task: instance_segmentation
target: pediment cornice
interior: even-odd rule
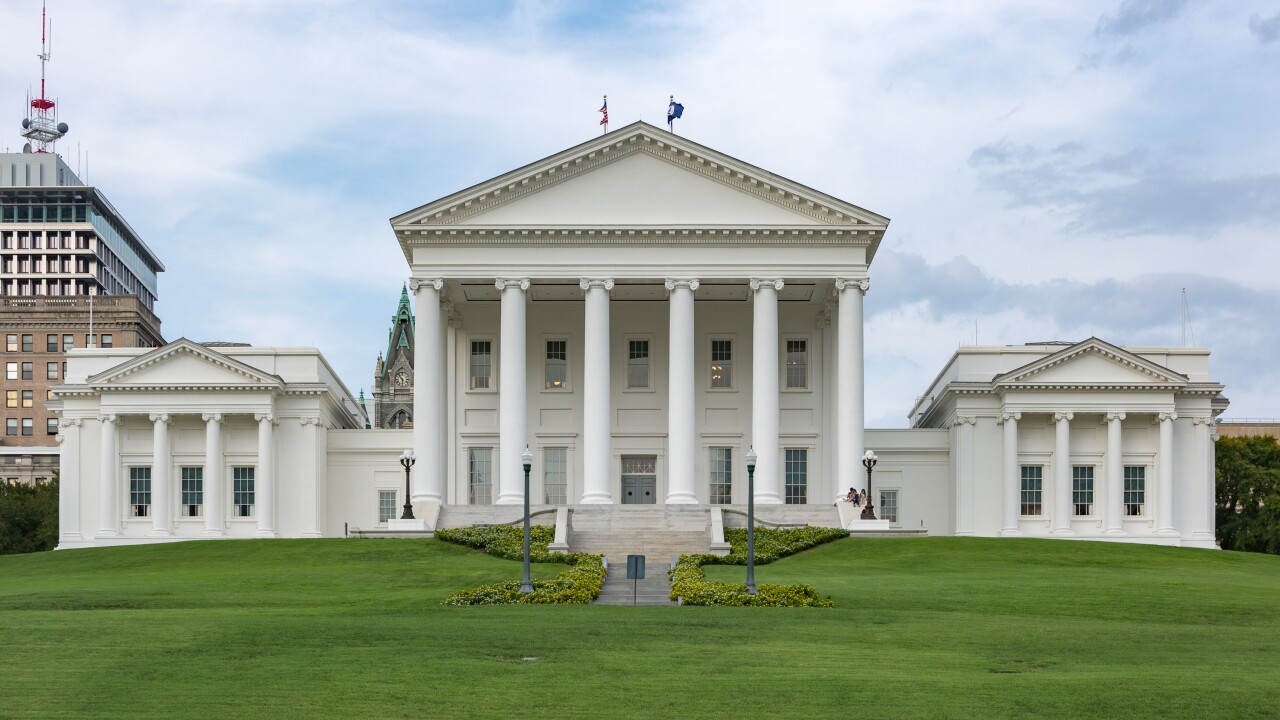
[[[1081,342],[993,378],[992,387],[1003,389],[1082,389],[1177,390],[1186,386],[1189,381],[1188,377],[1095,337]],[[1038,376],[1049,370],[1068,364],[1084,355],[1095,355],[1143,377],[1141,382],[1057,382],[1037,380]]]
[[[178,390],[195,391],[199,390],[214,391],[278,391],[284,388],[284,381],[277,376],[263,372],[246,364],[186,339],[182,338],[110,369],[87,378],[86,385],[96,390],[129,391],[167,391]],[[229,372],[243,379],[239,381],[226,383],[145,383],[129,382],[130,378],[147,369],[157,366],[180,356],[191,356]]]

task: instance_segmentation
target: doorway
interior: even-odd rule
[[[645,456],[622,456],[622,474],[621,478],[622,504],[656,504],[656,456],[652,455]]]

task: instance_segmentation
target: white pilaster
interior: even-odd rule
[[[1073,412],[1054,412],[1055,423],[1054,482],[1053,534],[1062,535],[1071,534],[1071,520],[1073,512],[1072,493],[1072,466],[1070,456],[1070,424],[1073,418]]]
[[[81,529],[81,483],[82,479],[80,458],[81,454],[81,420],[77,418],[61,420],[58,440],[61,444],[59,479],[59,532],[61,541],[80,541],[85,536]]]
[[[524,498],[522,452],[528,441],[526,430],[526,292],[531,285],[528,279],[498,279],[494,284],[501,293],[499,419],[499,494],[495,504],[521,504]]]
[[[753,369],[752,430],[750,445],[754,447],[758,457],[755,481],[755,502],[762,504],[779,504],[783,502],[781,477],[782,465],[779,455],[779,428],[780,416],[778,346],[779,339],[777,293],[785,286],[782,279],[750,279],[750,286],[754,294],[752,365]]]
[[[152,484],[152,511],[153,528],[150,534],[154,536],[168,536],[172,534],[172,519],[174,508],[172,500],[172,484],[170,476],[170,454],[169,431],[170,415],[162,413],[153,413],[148,416],[153,423],[153,453],[151,486]]]
[[[1196,476],[1191,484],[1196,506],[1191,515],[1193,519],[1192,534],[1193,540],[1214,541],[1216,524],[1215,511],[1216,504],[1214,447],[1213,434],[1213,419],[1208,417],[1196,417],[1192,419],[1195,449],[1192,455],[1198,461],[1193,465]]]
[[[441,300],[443,280],[410,278],[409,285],[415,296],[414,337],[414,409],[412,437],[415,454],[419,460],[412,469],[412,500],[415,504],[425,502],[443,502],[445,477],[438,471],[444,455],[444,421],[445,403],[440,379],[443,375],[444,362],[442,341]]]
[[[1108,412],[1106,415],[1107,433],[1106,465],[1107,469],[1107,498],[1106,519],[1104,532],[1110,534],[1123,534],[1123,519],[1124,515],[1123,502],[1123,475],[1122,422],[1127,415],[1123,412]]]
[[[584,369],[583,410],[584,470],[582,504],[612,504],[610,489],[612,448],[611,388],[610,383],[610,293],[614,287],[613,279],[583,279],[579,282],[584,294]]]
[[[323,490],[324,470],[321,456],[320,433],[321,425],[324,421],[318,416],[300,418],[300,424],[303,437],[302,480],[298,487],[300,505],[302,505],[303,515],[300,535],[305,538],[322,538],[320,511],[320,495]]]
[[[838,296],[837,339],[837,470],[839,481],[836,485],[837,494],[843,498],[843,488],[849,486],[866,490],[866,477],[860,464],[865,449],[864,432],[864,358],[863,337],[864,315],[863,306],[864,296],[869,288],[869,280],[863,279],[836,279],[835,286]]]
[[[207,536],[220,536],[224,534],[225,512],[223,508],[224,480],[225,466],[221,430],[223,416],[219,413],[203,413],[201,417],[206,422],[205,455],[203,475],[205,527],[203,534]]]
[[[1159,472],[1157,492],[1158,496],[1156,526],[1159,533],[1172,535],[1177,534],[1174,524],[1174,498],[1175,476],[1173,453],[1173,423],[1177,417],[1175,412],[1160,412],[1155,419],[1159,427],[1158,468]]]
[[[274,426],[277,421],[272,413],[255,413],[255,419],[258,423],[258,462],[255,480],[257,523],[257,536],[262,537],[276,537],[275,519],[276,480],[275,473],[275,459],[276,455]]]
[[[974,456],[973,437],[976,418],[971,416],[957,416],[952,423],[957,428],[954,452],[957,484],[956,507],[956,536],[974,536],[974,475],[973,460]]]
[[[1003,426],[1003,473],[1004,479],[1002,536],[1020,536],[1019,521],[1021,508],[1020,483],[1020,470],[1018,460],[1018,435],[1017,424],[1021,417],[1021,412],[1003,411],[999,421]]]
[[[109,538],[118,536],[121,511],[121,506],[117,497],[118,482],[117,478],[118,454],[116,435],[116,426],[117,416],[113,414],[103,414],[98,417],[100,428],[100,476],[101,480],[100,491],[101,528],[97,536],[101,538]]]
[[[695,326],[694,293],[700,284],[697,279],[682,280],[666,279],[665,286],[669,294],[668,439],[668,492],[665,502],[669,504],[697,503],[695,473],[696,454],[695,383]]]

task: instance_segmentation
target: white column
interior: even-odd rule
[[[1003,505],[1003,525],[1001,536],[1015,536],[1021,534],[1019,527],[1020,506],[1020,470],[1018,460],[1018,439],[1017,424],[1021,417],[1021,412],[1003,411],[999,420],[1003,425],[1003,470],[1004,482]]]
[[[1192,537],[1199,540],[1213,540],[1215,536],[1216,478],[1214,455],[1215,451],[1213,436],[1214,419],[1207,417],[1196,417],[1192,419],[1193,425],[1195,449],[1192,455],[1198,462],[1194,464],[1196,476],[1191,485],[1196,506],[1191,514],[1193,520]]]
[[[274,427],[276,420],[272,413],[255,413],[255,419],[258,423],[258,463],[256,471],[255,486],[257,521],[257,536],[262,537],[275,537],[275,494],[276,486],[275,459],[276,453]]]
[[[298,488],[300,495],[299,502],[302,508],[301,536],[307,538],[321,538],[320,497],[324,489],[322,486],[324,475],[320,450],[320,429],[323,419],[317,416],[300,418],[300,422],[303,439],[302,445],[304,453],[301,464],[301,482]]]
[[[974,534],[973,508],[974,503],[973,442],[973,435],[976,418],[971,416],[957,416],[953,423],[957,430],[954,451],[956,465],[955,469],[957,486],[956,507],[956,535],[967,536]]]
[[[167,536],[172,534],[172,520],[173,512],[172,491],[170,475],[169,414],[153,413],[148,416],[153,423],[153,452],[151,485],[152,489],[152,511],[153,528],[150,534],[154,536]]]
[[[225,463],[223,453],[221,430],[223,416],[219,413],[203,413],[201,417],[206,422],[205,456],[203,472],[203,482],[205,529],[202,533],[207,536],[219,536],[224,534],[225,511],[223,509]]]
[[[1055,487],[1054,491],[1053,534],[1070,534],[1073,511],[1072,494],[1072,467],[1070,455],[1070,423],[1073,418],[1073,412],[1054,412],[1055,428],[1054,473]]]
[[[425,279],[411,278],[408,283],[415,296],[414,337],[414,411],[412,436],[415,455],[419,458],[412,470],[412,500],[415,504],[423,502],[442,502],[444,497],[444,477],[439,471],[439,464],[444,455],[444,402],[440,379],[443,375],[444,360],[442,343],[441,302],[442,279]]]
[[[522,451],[528,442],[526,432],[526,302],[525,293],[530,286],[529,279],[498,279],[495,284],[501,295],[499,406],[499,493],[496,504],[520,504],[524,500]]]
[[[1158,466],[1159,472],[1157,493],[1158,497],[1156,525],[1158,532],[1164,534],[1177,534],[1174,524],[1174,489],[1175,485],[1173,447],[1173,422],[1177,417],[1175,412],[1160,412],[1156,418],[1159,428]]]
[[[1108,412],[1106,416],[1107,432],[1106,466],[1107,470],[1107,498],[1106,519],[1104,532],[1111,534],[1123,534],[1123,467],[1122,444],[1122,422],[1126,416],[1124,412]]]
[[[81,495],[80,428],[82,421],[77,418],[60,420],[60,433],[57,439],[61,444],[59,478],[59,527],[60,541],[79,541],[84,537],[81,528]]]
[[[612,504],[610,489],[612,452],[611,448],[612,434],[610,368],[610,294],[614,284],[612,279],[583,279],[579,283],[585,294],[584,307],[584,342],[583,441],[584,470],[582,504]]]
[[[837,341],[837,472],[839,479],[836,489],[840,499],[845,495],[844,488],[849,486],[866,490],[866,476],[861,465],[861,459],[865,449],[864,436],[864,396],[863,301],[870,282],[864,279],[836,279],[835,284],[838,296]]]
[[[668,492],[665,502],[669,504],[684,504],[697,503],[695,474],[696,454],[695,326],[694,293],[700,284],[697,279],[682,280],[666,279],[665,286],[669,294],[668,432]]]
[[[753,371],[752,418],[752,432],[750,444],[758,455],[755,477],[755,502],[762,504],[779,504],[783,502],[781,477],[782,465],[779,455],[779,422],[780,418],[778,348],[779,341],[777,293],[785,286],[782,279],[764,280],[751,278],[750,285],[754,295],[752,367]]]
[[[100,454],[100,496],[101,528],[97,537],[108,538],[117,536],[120,522],[121,508],[117,495],[117,478],[118,456],[116,433],[117,416],[113,414],[101,414],[98,418],[100,426],[101,443]]]

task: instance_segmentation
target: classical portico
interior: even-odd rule
[[[446,468],[423,462],[416,467],[415,498],[452,504],[523,502],[523,448],[534,449],[535,504],[559,493],[542,487],[563,472],[569,503],[604,504],[634,501],[674,504],[709,503],[711,464],[720,472],[717,492],[745,502],[745,454],[753,446],[758,455],[756,503],[827,502],[866,480],[858,462],[863,444],[862,302],[869,265],[889,220],[643,123],[638,123],[399,216],[391,221],[410,266],[418,314],[415,368],[429,378],[436,370],[453,379],[450,396],[438,402],[428,393],[416,393],[414,443],[418,457],[450,456]],[[440,322],[438,308],[447,300],[452,314]]]

